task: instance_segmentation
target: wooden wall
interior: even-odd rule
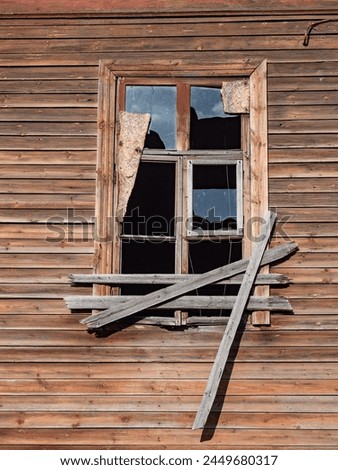
[[[337,22],[318,27],[306,49],[302,44],[305,29],[319,15],[279,13],[272,16],[239,16],[112,18],[4,18],[0,26],[0,238],[0,326],[0,448],[272,448],[338,448],[338,357],[338,248],[337,197],[338,47]],[[150,61],[165,58],[209,64],[229,62],[256,63],[268,59],[270,204],[286,221],[274,241],[279,243],[283,231],[300,245],[299,253],[274,270],[290,275],[294,283],[286,289],[273,291],[288,296],[295,310],[295,316],[273,315],[271,328],[247,327],[233,352],[211,420],[205,433],[190,430],[222,332],[216,328],[172,332],[153,327],[134,326],[101,339],[86,331],[65,307],[62,296],[72,291],[65,278],[69,272],[91,273],[93,262],[92,230],[93,226],[95,185],[97,81],[99,59],[121,59]],[[45,236],[58,237],[62,228],[69,239],[48,243]],[[51,217],[62,224],[52,231],[46,226]],[[75,292],[90,292],[85,287]]]

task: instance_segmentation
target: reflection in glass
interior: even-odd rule
[[[165,149],[176,149],[176,86],[147,86],[131,85],[126,87],[126,111],[134,113],[147,113],[151,114],[151,119],[150,130],[147,136],[145,146],[146,148]]]
[[[190,149],[241,149],[241,125],[240,116],[231,116],[224,113],[221,96],[219,88],[191,86],[191,98]]]
[[[193,219],[192,230],[197,231],[237,230],[237,210],[236,165],[195,165],[193,167]]]

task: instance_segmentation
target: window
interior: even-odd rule
[[[124,79],[118,84],[119,110],[140,114],[150,113],[151,120],[140,165],[119,236],[116,241],[115,249],[119,251],[119,263],[118,268],[121,273],[178,273],[201,272],[201,266],[217,267],[242,258],[243,208],[243,160],[241,124],[243,117],[224,114],[221,93],[221,80],[204,80],[202,84],[197,80],[178,80]],[[123,288],[123,293],[132,293],[134,289]],[[208,263],[200,263],[203,258],[208,259]]]
[[[217,160],[211,160],[207,158],[187,161],[187,236],[194,236],[202,235],[217,236],[227,235],[232,237],[241,236],[243,232],[242,203],[243,199],[242,186],[242,160],[228,161],[224,158],[220,158]]]
[[[141,64],[137,67],[122,61],[119,66],[104,60],[100,63],[98,159],[97,170],[98,174],[96,204],[97,230],[101,237],[96,243],[94,273],[185,273],[202,272],[250,254],[252,243],[247,234],[254,235],[253,227],[247,228],[251,217],[262,217],[268,209],[266,107],[266,61],[254,66],[250,63],[207,66],[178,63]],[[151,122],[135,183],[129,200],[126,214],[122,224],[115,219],[116,195],[113,176],[116,166],[116,153],[118,133],[118,113],[123,110],[135,113],[151,113]],[[234,77],[243,76],[251,83],[247,106],[236,114],[226,115],[223,110],[220,90],[224,82],[235,85],[237,78],[228,77],[228,70]],[[96,293],[108,294],[111,289],[97,286]]]

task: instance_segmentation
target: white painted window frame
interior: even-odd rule
[[[218,237],[241,238],[243,235],[243,169],[242,160],[228,160],[220,158],[210,158],[210,154],[209,157],[204,158],[192,159],[187,161],[187,179],[186,183],[187,189],[187,194],[186,201],[187,207],[186,211],[187,215],[186,234],[188,238],[205,237]],[[237,211],[236,217],[237,221],[237,230],[221,230],[211,231],[207,230],[197,231],[191,230],[189,227],[193,218],[193,165],[236,165],[236,187],[237,193],[236,195]]]

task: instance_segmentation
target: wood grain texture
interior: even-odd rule
[[[70,13],[79,15],[91,13],[112,14],[126,13],[139,15],[153,13],[166,13],[171,12],[190,13],[221,12],[224,8],[231,13],[260,13],[264,12],[280,14],[280,6],[286,12],[290,13],[300,11],[307,13],[311,11],[325,12],[326,11],[335,12],[336,5],[331,0],[327,0],[320,2],[317,0],[309,0],[305,8],[291,0],[281,0],[280,4],[276,5],[272,0],[265,0],[259,4],[254,4],[249,0],[239,3],[234,3],[230,1],[213,0],[212,4],[207,5],[201,0],[194,1],[180,0],[173,0],[171,3],[166,0],[149,1],[139,0],[131,0],[127,1],[116,0],[112,3],[105,0],[99,0],[94,4],[88,0],[81,0],[70,6],[65,0],[60,1],[56,4],[50,0],[46,0],[42,5],[35,0],[26,0],[18,4],[13,4],[7,0],[3,4],[0,12],[4,15],[40,14],[41,15],[46,14],[51,15],[55,14]]]
[[[307,25],[321,17],[337,18],[337,2],[311,0],[303,5],[293,0],[253,2],[181,2],[155,2],[140,1],[108,2],[39,2],[28,0],[20,2],[4,2],[0,9],[1,62],[0,71],[0,222],[0,381],[0,448],[144,449],[148,448],[205,449],[337,448],[337,315],[338,309],[337,200],[337,103],[338,65],[336,23],[326,23],[313,31],[307,49],[301,45]],[[100,215],[100,192],[95,196],[97,149],[107,144],[101,140],[102,113],[98,115],[99,62],[106,58],[115,70],[136,70],[141,75],[227,77],[247,77],[266,59],[267,82],[269,206],[276,209],[279,219],[272,245],[282,242],[285,234],[298,242],[300,252],[271,270],[291,277],[290,287],[271,290],[289,298],[295,314],[272,314],[271,326],[254,327],[247,322],[240,343],[237,337],[221,382],[228,390],[217,395],[208,426],[211,438],[204,441],[189,429],[200,399],[224,326],[191,328],[181,331],[137,324],[106,332],[101,338],[87,332],[77,321],[89,313],[70,314],[62,298],[76,293],[67,282],[67,273],[88,274],[92,271],[94,210]],[[44,242],[50,231],[45,224],[54,216],[66,239],[52,243]],[[92,287],[76,287],[77,294],[90,295]],[[77,15],[65,15],[65,9],[78,8],[85,5]],[[111,113],[105,115],[109,133]],[[45,7],[56,16],[44,15]],[[100,15],[88,13],[102,8]]]

